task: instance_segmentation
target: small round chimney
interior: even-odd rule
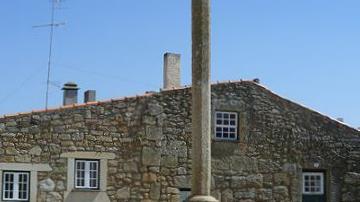
[[[68,82],[66,83],[65,83],[62,89],[64,91],[63,96],[63,105],[67,105],[76,104],[78,100],[78,91],[79,89],[76,83],[72,82]]]

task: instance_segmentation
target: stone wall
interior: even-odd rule
[[[0,119],[0,163],[18,162],[25,163],[48,163],[52,168],[52,172],[39,172],[38,176],[40,184],[38,195],[39,201],[62,201],[66,187],[67,159],[59,157],[62,153],[76,151],[90,151],[115,153],[116,158],[108,161],[107,194],[112,201],[179,201],[179,188],[191,188],[191,95],[189,87],[141,96],[65,108],[6,117]],[[239,141],[212,141],[212,169],[213,173],[212,194],[221,201],[301,201],[301,169],[314,169],[326,171],[328,182],[327,194],[329,201],[360,201],[360,132],[329,118],[279,97],[266,89],[252,82],[217,83],[212,88],[212,115],[216,110],[237,111],[239,116]]]

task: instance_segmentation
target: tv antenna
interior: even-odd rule
[[[49,91],[49,87],[51,83],[50,79],[50,75],[52,62],[51,63],[53,48],[53,42],[54,28],[57,27],[58,27],[66,24],[63,22],[57,23],[56,24],[54,20],[55,18],[55,10],[62,0],[51,0],[51,17],[50,22],[49,24],[37,25],[32,27],[35,28],[48,27],[50,28],[49,43],[48,63],[47,68],[47,79],[46,88],[45,103],[45,107],[46,111],[48,109]]]

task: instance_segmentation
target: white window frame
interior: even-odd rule
[[[97,160],[92,160],[76,159],[75,162],[75,188],[80,189],[98,189],[99,187],[99,167],[100,169],[99,161]],[[84,164],[84,169],[82,170],[78,170],[78,164],[79,164],[82,163]],[[94,170],[90,169],[91,165],[90,167],[91,164],[96,164],[96,169]],[[84,181],[84,185],[80,185],[78,184],[78,180],[80,180],[83,179]],[[84,178],[79,178],[78,173],[79,172],[83,172]],[[95,186],[91,186],[91,180],[95,180],[96,181],[96,185]],[[93,177],[92,179],[91,174],[93,172],[95,172],[95,178]]]
[[[29,178],[30,176],[29,183],[30,183],[28,199],[27,201],[32,202],[37,202],[38,179],[37,176],[38,176],[38,172],[48,172],[52,171],[52,168],[47,164],[24,163],[23,163],[0,163],[0,186],[2,190],[3,184],[3,172],[7,171],[22,172],[28,172],[30,173]],[[4,192],[0,191],[0,200],[4,199],[3,198],[3,193]]]
[[[238,117],[238,113],[236,112],[220,111],[216,111],[215,114],[215,122],[214,135],[215,139],[220,140],[231,140],[233,141],[238,139],[238,124],[239,122]],[[221,124],[218,124],[218,115],[221,115]],[[224,137],[224,129],[227,129],[227,137]],[[235,125],[231,125],[230,123],[231,121],[235,121]],[[228,115],[229,118],[226,118],[225,120],[224,116],[225,114]],[[230,137],[230,133],[232,133],[234,134],[234,137]],[[224,124],[224,121],[228,121],[228,124]],[[233,116],[234,114],[235,118],[231,118],[229,117]],[[221,137],[216,136],[221,133]],[[221,131],[217,130],[220,129],[221,129]],[[231,132],[230,131],[230,130],[234,130]]]
[[[7,171],[4,171],[3,174],[3,182],[2,192],[3,200],[7,201],[11,200],[12,201],[27,201],[29,200],[30,182],[30,173],[28,172]],[[24,190],[26,194],[26,197],[24,198],[19,197],[19,193],[20,193],[19,187],[20,183],[24,183],[19,181],[20,175],[24,175],[26,178],[26,189]],[[8,182],[6,182],[6,175],[11,175],[13,176],[13,180],[12,182],[13,186],[12,189],[6,189],[6,185],[10,183]],[[7,191],[11,191],[12,193],[12,197],[6,197],[6,193]]]
[[[302,177],[303,182],[302,184],[303,194],[308,195],[323,195],[324,193],[324,173],[320,172],[303,172],[303,179]],[[306,176],[310,178],[312,177],[317,178],[315,177],[320,177],[320,182],[317,186],[316,184],[313,186],[311,184],[307,186],[305,185],[306,181],[306,179],[305,181]],[[318,187],[320,188],[319,191],[311,191],[311,188],[314,187],[316,188]],[[306,188],[309,188],[308,192],[307,190],[306,192]],[[310,181],[307,182],[310,183]]]

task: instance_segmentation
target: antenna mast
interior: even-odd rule
[[[33,28],[46,27],[50,27],[49,44],[48,65],[47,63],[47,79],[46,86],[45,105],[45,109],[48,109],[49,91],[49,87],[51,82],[50,79],[51,65],[53,64],[51,63],[52,55],[53,43],[54,27],[57,27],[61,25],[65,25],[65,23],[56,23],[54,22],[55,14],[56,4],[60,2],[62,0],[51,0],[51,19],[50,24],[48,24],[33,26]]]

